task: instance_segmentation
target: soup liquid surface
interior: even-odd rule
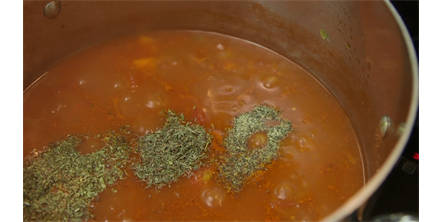
[[[313,78],[304,70],[273,52],[248,42],[218,34],[188,31],[156,31],[140,35],[125,37],[105,42],[76,54],[52,67],[45,76],[24,93],[24,158],[34,149],[40,150],[48,143],[65,138],[69,134],[101,133],[109,129],[116,129],[127,124],[139,136],[162,127],[166,118],[159,113],[167,108],[182,113],[188,119],[196,117],[200,125],[225,134],[235,116],[252,110],[254,106],[265,103],[277,107],[283,111],[282,116],[291,121],[296,132],[291,133],[281,144],[281,155],[259,183],[246,185],[240,193],[234,195],[226,193],[225,189],[212,180],[202,180],[207,168],[201,168],[190,178],[185,177],[156,193],[154,187],[148,188],[127,168],[128,177],[107,189],[99,195],[99,201],[91,203],[90,209],[96,221],[206,220],[226,221],[231,220],[275,220],[314,221],[323,218],[339,206],[364,185],[363,170],[358,145],[351,124],[340,104]],[[84,154],[100,149],[104,144],[98,140],[90,139],[83,142],[78,150]]]

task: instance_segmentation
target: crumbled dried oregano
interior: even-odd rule
[[[101,150],[85,155],[80,154],[75,148],[81,143],[81,138],[74,136],[68,136],[68,138],[54,143],[50,145],[42,152],[35,152],[33,156],[26,159],[24,164],[23,175],[23,215],[25,221],[78,221],[87,220],[90,216],[88,209],[90,204],[108,185],[112,185],[118,180],[123,178],[123,168],[129,158],[129,150],[124,137],[110,132],[101,137],[106,145]]]
[[[164,185],[172,183],[185,174],[190,177],[193,171],[197,169],[201,166],[203,160],[206,156],[207,148],[211,141],[211,136],[199,125],[189,122],[184,121],[184,116],[176,114],[170,110],[166,113],[167,119],[164,127],[155,132],[148,134],[140,138],[139,146],[139,150],[141,157],[141,161],[132,165],[136,175],[141,180],[147,182],[147,187],[154,185],[157,189],[161,189]]]
[[[227,137],[224,140],[224,145],[230,154],[222,159],[225,161],[219,165],[218,169],[220,173],[218,177],[221,183],[228,191],[239,192],[248,178],[258,171],[264,169],[266,165],[271,163],[279,154],[279,142],[288,135],[292,129],[290,121],[284,119],[280,116],[281,112],[272,107],[261,105],[256,107],[252,111],[240,115],[234,118],[234,123],[233,128],[229,129]],[[267,135],[268,141],[263,147],[255,149],[248,148],[247,143],[248,140],[254,133],[265,132]],[[273,121],[280,124],[272,126],[267,121]]]

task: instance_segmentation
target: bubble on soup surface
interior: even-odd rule
[[[277,185],[274,191],[274,195],[275,195],[277,199],[284,200],[289,200],[295,198],[295,188],[293,184],[289,182],[285,181],[283,181]]]
[[[267,134],[264,132],[259,132],[251,135],[247,142],[248,148],[251,149],[255,149],[264,147],[267,144],[268,140]]]
[[[217,207],[222,206],[223,202],[225,198],[225,191],[217,187],[212,187],[206,189],[202,192],[201,199],[205,202],[207,206],[212,207]]]
[[[266,78],[263,82],[263,86],[268,89],[271,89],[277,87],[279,84],[279,78],[276,76],[270,76]]]

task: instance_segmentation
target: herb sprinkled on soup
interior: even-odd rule
[[[280,221],[318,221],[333,211],[363,186],[363,173],[358,144],[348,117],[333,96],[307,72],[294,63],[267,49],[243,40],[213,33],[190,31],[152,31],[144,34],[123,37],[98,44],[65,59],[51,67],[46,75],[24,93],[24,180],[23,213],[26,220],[32,221],[53,220],[68,221],[79,220],[102,221],[170,221],[174,220],[225,221]]]

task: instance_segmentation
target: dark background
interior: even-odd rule
[[[417,55],[419,55],[418,51],[419,43],[419,1],[391,1],[391,2],[401,16],[409,32],[415,48]]]

